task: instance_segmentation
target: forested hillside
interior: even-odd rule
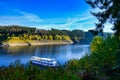
[[[12,41],[16,42],[14,41],[30,40],[66,40],[75,42],[79,42],[80,40],[84,38],[85,34],[84,36],[84,31],[80,30],[71,30],[73,31],[67,30],[59,30],[55,29],[47,30],[37,29],[33,27],[19,26],[15,25],[11,26],[13,25],[9,26],[0,26],[0,40],[1,42],[6,41]]]

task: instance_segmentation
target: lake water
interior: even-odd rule
[[[75,44],[77,45],[50,45],[34,46],[30,46],[14,47],[10,47],[0,48],[0,66],[4,65],[6,66],[10,64],[11,63],[16,62],[14,61],[19,60],[22,61],[20,62],[24,64],[28,63],[32,55],[33,56],[46,57],[50,58],[54,58],[62,64],[66,63],[68,60],[72,59],[76,58],[74,59],[79,59],[83,56],[90,51],[89,45],[79,45]]]

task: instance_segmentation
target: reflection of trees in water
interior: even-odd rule
[[[0,57],[2,57],[1,60],[2,64],[3,62],[2,63],[3,59],[5,61],[4,59],[6,59],[6,63],[4,64],[8,64],[8,62],[13,62],[18,59],[21,59],[22,64],[23,63],[27,63],[25,62],[29,61],[30,57],[36,55],[34,56],[45,57],[54,58],[59,61],[59,62],[63,64],[64,63],[68,61],[70,59],[77,58],[77,59],[82,57],[82,55],[83,57],[85,53],[83,52],[89,51],[89,46],[79,45],[42,45],[38,46],[28,46],[14,47],[10,47],[0,48]]]
[[[19,56],[24,55],[29,55],[27,54],[31,55],[29,54],[34,55],[41,55],[39,54],[44,55],[51,55],[59,53],[62,51],[65,51],[65,47],[63,50],[63,45],[41,45],[39,46],[21,46],[17,47],[17,46],[14,47],[10,47],[0,48],[0,54],[3,54],[6,55],[4,54],[17,56],[21,55]]]
[[[84,53],[89,51],[90,50],[86,49],[87,47],[80,46],[76,45],[70,45],[72,46],[68,45],[42,45],[40,46],[27,46],[13,47],[8,47],[0,49],[0,54],[4,54],[17,56],[22,55],[29,55],[33,56],[31,55],[42,56],[51,56],[55,55],[53,56],[60,54],[68,54],[66,53],[70,52],[74,54],[79,54],[79,52]]]
[[[5,48],[1,47],[0,48],[0,55],[6,55],[7,54],[7,50]]]
[[[20,55],[24,55],[31,54],[31,55],[35,53],[36,47],[30,46],[22,46],[18,47],[8,47],[3,49],[7,52],[5,53],[8,53],[8,55],[17,55],[15,56]]]
[[[55,58],[56,57],[62,52],[62,54],[65,50],[66,49],[62,47],[64,47],[64,45],[41,45],[43,46],[39,46],[36,50],[35,54],[36,56],[45,57]]]
[[[52,53],[52,54],[60,52],[59,51],[61,46],[59,45],[46,45],[42,46],[38,49],[41,51],[38,51],[42,53],[40,54],[46,54]],[[49,52],[50,53],[48,53],[48,52]]]

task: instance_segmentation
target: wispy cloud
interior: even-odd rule
[[[16,25],[23,25],[27,23],[33,23],[31,22],[35,23],[33,22],[38,23],[44,21],[37,15],[33,13],[29,13],[25,11],[23,11],[13,8],[10,6],[8,8],[8,5],[7,7],[5,3],[1,2],[0,1],[0,6],[5,9],[8,13],[13,13],[13,15],[11,14],[12,15],[6,14],[8,15],[5,14],[1,16],[0,17],[0,25],[14,25],[16,22]]]
[[[94,27],[92,26],[90,27],[90,25],[88,29],[87,25],[85,29],[85,25],[84,27],[85,24],[90,24],[94,22],[92,21],[87,21],[92,18],[94,17],[92,16],[85,17],[80,16],[80,17],[66,18],[62,18],[62,21],[64,23],[60,23],[62,22],[60,21],[59,22],[59,24],[54,24],[57,22],[53,23],[52,23],[52,20],[53,22],[55,21],[59,21],[57,20],[55,18],[54,21],[53,20],[50,19],[49,18],[49,22],[50,20],[52,24],[49,24],[51,23],[39,25],[38,28],[45,29],[52,29],[50,28],[63,29],[71,30],[76,29],[82,29],[80,30],[84,29],[85,30],[86,29],[86,31],[90,29],[89,28]],[[60,19],[58,20],[61,20],[61,17]],[[46,22],[47,22],[47,21],[46,20]],[[84,22],[83,23],[83,21],[84,21]]]
[[[57,18],[46,18],[42,19],[40,15],[41,14],[38,14],[34,13],[34,10],[33,13],[31,13],[29,12],[20,10],[14,7],[13,9],[13,7],[9,5],[10,6],[6,6],[7,4],[1,1],[0,0],[0,5],[1,9],[5,10],[6,14],[2,15],[0,15],[0,25],[21,25],[28,26],[37,27],[43,29],[49,29],[53,28],[60,29],[66,29],[68,30],[79,29],[87,31],[87,30],[95,28],[94,22],[96,22],[97,21],[94,16],[93,17],[90,13],[89,15],[90,10],[91,9],[89,9],[83,12],[85,13],[78,15],[73,15],[66,17],[65,16],[58,18],[58,15]],[[111,31],[112,26],[110,24],[106,24],[104,30],[104,31],[108,32],[106,31],[110,31],[111,33],[112,29]],[[97,9],[94,11],[98,11]]]
[[[22,15],[24,15],[22,16],[30,21],[39,22],[43,21],[41,20],[43,19],[40,19],[38,15],[32,13],[28,13],[24,11],[21,11],[16,9],[14,10],[13,11]]]
[[[15,16],[10,15],[4,16],[0,16],[0,25],[12,25],[16,23],[16,25],[23,25],[26,23],[29,23],[27,24],[32,23],[38,23],[43,21],[37,17],[37,16],[33,14],[27,14],[29,15],[25,14],[25,15]],[[19,23],[20,24],[18,24],[18,23]]]
[[[8,7],[4,4],[2,2],[2,7],[3,7],[7,10],[13,13],[18,14],[16,15],[8,15],[0,16],[0,25],[22,25],[36,27],[43,29],[52,29],[50,28],[63,29],[71,30],[74,29],[85,29],[85,26],[84,25],[93,23],[92,21],[88,21],[88,20],[93,18],[93,16],[84,14],[85,15],[76,15],[73,17],[54,18],[41,19],[40,16],[34,13],[30,13],[25,11],[22,11],[18,9],[10,7],[10,6]],[[86,27],[86,28],[90,29],[87,27]]]
[[[68,20],[65,25],[66,26],[68,26],[81,21],[84,21],[93,17],[94,16],[86,16],[88,17],[84,17],[80,18],[82,17],[72,18],[68,18]]]

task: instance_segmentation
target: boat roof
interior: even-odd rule
[[[55,59],[51,58],[53,59],[47,58],[43,58],[35,56],[32,56],[30,60],[37,60],[50,61],[55,61]]]

